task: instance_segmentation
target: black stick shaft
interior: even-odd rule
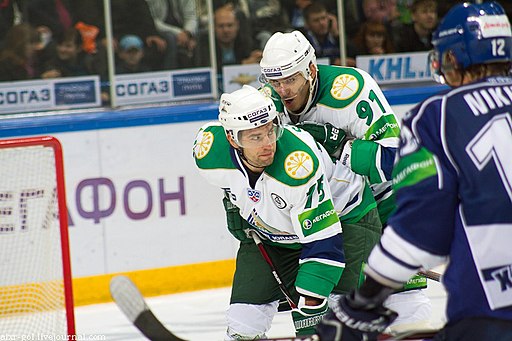
[[[298,307],[292,299],[291,295],[279,276],[275,267],[262,242],[260,238],[256,232],[251,232],[252,237],[264,259],[270,267],[273,274],[278,284],[280,289],[284,295],[289,304],[292,309],[296,309]]]

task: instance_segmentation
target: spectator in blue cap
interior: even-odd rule
[[[125,35],[120,39],[119,44],[119,48],[117,52],[116,71],[117,74],[134,73],[146,72],[150,71],[149,66],[143,61],[144,53],[144,46],[143,42],[140,37],[133,35]]]

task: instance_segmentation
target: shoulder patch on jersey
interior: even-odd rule
[[[201,159],[205,157],[209,152],[210,151],[214,141],[214,135],[209,131],[205,131],[203,130],[198,136],[196,142],[194,146],[194,153],[197,159]]]
[[[297,150],[292,152],[286,157],[285,162],[285,170],[288,175],[292,178],[298,180],[306,178],[312,174],[314,170],[315,166],[312,157],[305,151],[301,150]]]
[[[341,109],[351,105],[357,99],[358,99],[365,85],[365,77],[359,70],[354,68],[325,65],[318,65],[319,70],[318,74],[320,87],[319,89],[318,104],[324,105],[333,108]]]
[[[360,82],[357,77],[353,74],[345,73],[347,74],[342,74],[336,77],[333,82],[330,92],[332,96],[336,99],[341,100],[347,100],[358,94],[359,90],[361,86]]]
[[[201,169],[232,169],[236,168],[231,158],[230,151],[230,146],[225,135],[223,127],[218,123],[208,123],[200,129],[194,142],[193,150],[193,154],[197,166]]]
[[[273,164],[264,170],[270,176],[288,186],[301,186],[307,183],[317,173],[320,162],[315,153],[316,146],[315,142],[310,135],[302,131],[295,127],[289,126],[285,126],[282,137],[277,142],[277,148]]]

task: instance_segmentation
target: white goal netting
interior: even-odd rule
[[[74,333],[74,329],[68,244],[67,237],[67,217],[64,203],[62,161],[59,142],[52,138],[45,137],[20,140],[0,141],[0,334],[22,336],[38,339],[50,335],[68,335]]]

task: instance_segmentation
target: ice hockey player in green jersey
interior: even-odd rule
[[[379,87],[367,72],[356,68],[321,65],[317,65],[314,49],[302,33],[296,31],[289,33],[277,32],[267,41],[260,64],[264,90],[273,98],[278,111],[283,113],[283,121],[298,126],[311,133],[318,142],[322,143],[332,157],[348,167],[356,174],[365,178],[371,186],[378,208],[381,224],[385,226],[388,218],[395,207],[395,200],[391,185],[392,171],[399,139],[400,129],[398,120]],[[400,312],[400,316],[391,327],[396,331],[400,331],[404,328],[427,328],[431,311],[430,302],[422,290],[410,290],[426,287],[426,277],[414,276],[405,285],[403,294],[393,295],[387,301],[391,308]],[[369,235],[376,244],[373,232],[358,221],[351,221],[354,225],[344,226],[344,240],[347,259],[346,270],[358,267],[367,258],[372,245],[361,254],[361,258],[352,261],[349,256],[354,254],[351,250],[362,250],[365,246],[360,244],[363,237]],[[347,219],[343,215],[340,218],[343,224]],[[355,283],[348,278],[346,282]]]
[[[200,129],[194,144],[194,157],[200,173],[212,184],[224,190],[226,206],[236,207],[246,229],[238,231],[239,247],[229,309],[227,313],[227,340],[250,340],[263,337],[270,328],[273,317],[277,313],[279,302],[283,296],[275,279],[259,250],[246,231],[255,231],[261,238],[283,282],[287,287],[298,307],[291,312],[298,336],[312,334],[316,325],[327,309],[327,298],[339,283],[345,264],[342,229],[338,214],[347,207],[348,202],[357,196],[365,185],[349,168],[340,164],[335,165],[326,151],[310,134],[300,128],[281,124],[279,115],[271,98],[247,85],[241,89],[221,96],[219,108],[219,121],[207,124]]]
[[[382,227],[376,202],[365,176],[358,174],[345,164],[338,161],[337,163],[344,166],[351,175],[350,180],[343,179],[338,181],[338,186],[342,181],[346,187],[350,187],[350,191],[344,190],[335,195],[335,201],[342,209],[338,211],[340,219],[344,227],[346,266],[338,286],[334,289],[334,293],[346,293],[355,288],[363,281],[362,268],[365,260],[373,247],[380,237]],[[300,64],[294,61],[285,60],[289,64],[292,77],[286,80],[287,85],[307,90],[311,87],[305,85],[309,81],[301,76],[295,76],[294,74],[302,74],[309,62],[314,63],[314,54],[311,49],[308,58],[300,57]],[[227,216],[228,228],[235,237],[241,236],[246,222],[240,216],[237,207],[230,206],[228,201],[224,200]],[[290,122],[289,116],[284,110],[279,95],[268,86],[262,89],[271,97],[282,118]],[[329,133],[329,139],[322,144],[329,153],[333,145],[329,143],[335,131],[334,127]],[[334,142],[338,146],[345,135],[341,129],[336,129],[338,134]],[[309,47],[312,49],[311,45],[306,40],[299,45],[301,49]],[[317,125],[319,130],[324,131],[324,125]],[[318,139],[309,128],[305,126],[313,136]],[[382,199],[388,194],[384,192]],[[358,78],[362,83],[362,79]]]

